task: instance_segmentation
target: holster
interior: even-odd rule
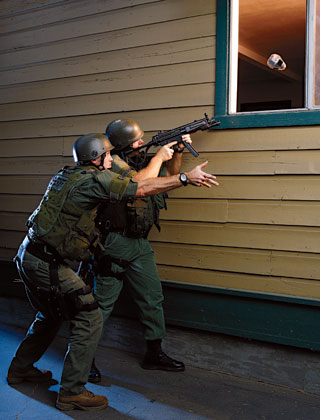
[[[81,310],[91,311],[98,308],[98,304],[95,300],[92,304],[82,304],[78,296],[91,293],[91,288],[89,284],[82,288],[64,293],[61,290],[58,272],[59,264],[63,261],[59,257],[51,252],[47,253],[46,245],[33,243],[25,239],[24,246],[27,251],[38,258],[43,260],[49,264],[50,278],[50,286],[36,286],[30,281],[24,271],[19,257],[17,255],[14,260],[17,266],[18,271],[21,278],[24,283],[28,299],[33,307],[43,313],[45,316],[57,321],[70,320]]]

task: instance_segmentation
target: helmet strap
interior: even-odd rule
[[[104,169],[104,161],[106,157],[106,152],[104,153],[100,156],[100,163],[98,164],[94,164],[91,160],[90,164],[95,167],[99,170],[101,171],[102,170]],[[102,169],[101,168],[102,166]]]
[[[100,166],[102,166],[104,169],[104,161],[106,157],[106,152],[105,152],[101,155]]]

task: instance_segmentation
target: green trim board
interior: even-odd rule
[[[177,325],[236,336],[249,339],[253,339],[315,350],[320,350],[320,334],[319,330],[320,314],[320,300],[302,299],[293,297],[224,289],[168,283],[164,284],[165,298],[165,308],[167,322]]]
[[[245,338],[320,351],[320,334],[319,330],[320,314],[320,300],[305,299],[287,296],[250,292],[213,287],[209,287],[163,281],[165,318],[168,325],[184,327]],[[137,317],[137,311],[125,289],[115,309],[115,314],[119,316]]]
[[[320,350],[320,300],[311,299],[244,291],[239,290],[163,281],[163,287],[165,298],[164,305],[166,322],[171,325],[253,339],[315,350]],[[2,280],[0,284],[0,296],[26,298],[23,284],[13,281],[19,277],[15,267],[11,261],[0,260],[0,266],[2,274]],[[114,315],[137,318],[137,310],[125,288],[114,310]]]
[[[230,29],[230,0],[216,0],[217,4],[216,13],[217,13],[216,72],[215,105],[215,118],[220,121],[220,125],[212,129],[222,129],[260,127],[289,126],[314,125],[320,125],[320,110],[309,110],[305,109],[301,110],[266,112],[228,115],[228,91],[229,69],[229,51]]]
[[[240,128],[251,128],[256,127],[260,128],[265,127],[298,126],[320,125],[320,111],[316,110],[310,111],[306,110],[302,111],[294,111],[293,111],[259,114],[251,114],[243,115],[245,114],[231,115],[215,115],[215,119],[220,120],[220,125],[210,129],[210,130]]]

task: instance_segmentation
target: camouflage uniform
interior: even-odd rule
[[[85,288],[84,281],[70,268],[69,261],[90,259],[92,248],[98,243],[94,223],[98,204],[102,203],[124,199],[136,196],[137,184],[126,178],[122,178],[107,170],[101,172],[93,166],[64,167],[50,182],[48,188],[39,206],[26,223],[29,228],[28,235],[20,246],[17,256],[18,262],[32,302],[40,309],[15,355],[9,368],[16,371],[25,371],[40,359],[56,335],[63,320],[51,315],[49,305],[41,298],[40,291],[52,287],[52,266],[48,262],[52,258],[56,259],[58,286],[65,297],[74,291],[72,302],[77,309],[69,314],[70,326],[70,334],[68,350],[65,357],[61,380],[61,394],[66,395],[74,395],[82,393],[88,378],[90,368],[103,325],[102,315],[90,290],[83,292]]]

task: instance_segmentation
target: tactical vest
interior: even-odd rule
[[[160,209],[165,208],[165,199],[163,194],[157,194],[144,198],[140,198],[136,199],[133,203],[127,202],[127,211],[129,227],[129,231],[132,235],[141,236],[146,238],[154,223],[157,228],[159,232],[160,230],[159,217],[160,213]]]
[[[78,187],[89,178],[91,178],[99,172],[93,168],[86,169],[75,167],[65,167],[52,178],[42,199],[38,207],[29,218],[26,224],[29,230],[28,234],[31,240],[39,240],[54,248],[62,258],[74,261],[86,260],[91,257],[93,249],[97,245],[99,236],[95,226],[94,220],[97,213],[97,207],[91,210],[84,210],[76,205],[69,199],[69,195],[72,190]]]
[[[162,202],[156,201],[157,195],[144,198],[138,198],[133,201],[131,200],[125,200],[109,205],[102,205],[99,210],[97,220],[97,228],[105,234],[109,232],[117,232],[131,238],[146,238],[154,223],[160,232],[159,219],[159,212],[162,207]]]
[[[137,198],[133,200],[124,200],[115,202],[111,205],[101,205],[97,219],[97,227],[105,234],[109,232],[118,232],[126,236],[134,238],[146,238],[154,223],[160,232],[159,217],[160,209],[166,208],[165,198],[165,194],[158,194],[143,198]],[[114,171],[120,173],[120,177],[127,177],[131,178],[137,173],[127,163],[115,156],[112,165]]]

